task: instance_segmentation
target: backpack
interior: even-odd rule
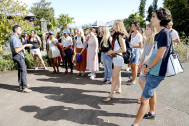
[[[126,64],[130,63],[133,59],[132,49],[130,45],[131,35],[130,35],[128,39],[125,35],[123,36],[125,40],[126,52],[124,52],[123,51],[122,56],[124,60],[125,65]],[[115,39],[117,39],[120,47],[121,47],[118,37]]]
[[[83,44],[83,37],[81,37],[81,40]],[[77,35],[75,38],[75,41],[77,41]]]

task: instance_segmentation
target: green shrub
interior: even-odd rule
[[[10,59],[6,60],[1,58],[0,61],[0,71],[4,71],[13,70],[17,68],[17,66],[12,59]]]
[[[34,68],[35,67],[35,63],[33,58],[31,54],[26,53],[25,56],[25,61],[28,69],[29,68]],[[46,56],[42,56],[44,62],[47,67],[50,66],[50,61],[48,57]],[[39,59],[37,58],[38,63],[39,67],[43,67],[42,64],[41,64]]]
[[[175,50],[178,54],[181,61],[182,62],[188,62],[189,60],[189,45],[187,43],[189,39],[189,38],[184,38],[186,39],[182,39],[180,43],[176,46],[175,45]]]
[[[7,54],[6,55],[4,54],[0,59],[0,71],[4,71],[13,70],[17,69],[17,63],[15,63],[12,59],[12,54],[11,53]],[[34,68],[35,66],[35,65],[32,55],[27,53],[26,51],[25,57],[25,61],[27,68]],[[48,57],[46,56],[41,57],[43,58],[44,62],[47,67],[50,66],[50,61]],[[42,68],[42,65],[39,60],[37,60],[40,68],[41,66]]]
[[[0,44],[0,56],[1,56],[5,53],[3,48]]]

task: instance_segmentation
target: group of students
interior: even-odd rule
[[[132,48],[132,56],[134,57],[130,63],[132,74],[132,78],[126,82],[127,85],[131,85],[136,83],[136,78],[138,73],[140,73],[139,79],[138,81],[143,91],[141,98],[138,99],[138,103],[140,103],[140,107],[137,114],[136,118],[132,125],[133,126],[138,126],[142,118],[154,119],[156,116],[155,111],[156,95],[155,91],[159,84],[165,77],[169,55],[174,42],[178,43],[180,41],[177,33],[171,28],[172,24],[172,19],[171,12],[164,8],[160,8],[154,12],[150,23],[146,27],[145,34],[145,38],[140,32],[140,25],[137,21],[132,23],[130,32],[128,34],[121,20],[116,20],[113,26],[110,30],[105,27],[99,28],[98,35],[95,31],[95,29],[84,29],[86,30],[79,29],[75,30],[74,36],[70,36],[70,31],[66,30],[62,33],[64,34],[63,38],[59,33],[55,39],[54,32],[50,31],[49,36],[47,40],[47,54],[51,61],[52,66],[54,70],[53,73],[59,72],[59,62],[58,57],[64,58],[65,70],[65,74],[69,73],[68,72],[68,64],[70,67],[70,74],[73,74],[73,60],[75,55],[76,66],[76,70],[79,71],[77,75],[84,76],[86,70],[92,71],[89,75],[92,80],[96,77],[96,73],[99,69],[99,55],[104,67],[104,77],[102,82],[107,83],[111,83],[111,90],[108,96],[102,100],[106,102],[112,101],[114,93],[121,94],[121,70],[124,63],[123,53],[126,52],[126,48],[125,40],[130,38],[129,46]],[[23,49],[26,47],[35,47],[35,45],[27,44],[22,46],[16,42],[18,42],[18,35],[20,35],[20,27],[14,27],[13,30],[16,33],[11,36],[10,40],[10,44],[13,55],[13,60],[18,63],[19,68],[20,67],[19,71],[25,73],[26,71],[23,67],[23,60],[19,59],[17,53],[23,58]],[[19,76],[20,80],[19,83],[23,90],[27,89],[27,84],[25,74],[20,74]],[[34,36],[29,40],[34,43],[36,40],[40,41],[40,39]],[[33,54],[35,54],[39,51],[36,49],[32,49]],[[150,110],[151,111],[147,112],[149,104],[150,106]],[[35,34],[34,30],[30,33]],[[178,37],[174,37],[176,33]],[[41,59],[41,63],[44,64],[42,60]],[[41,46],[37,46],[38,49]],[[140,50],[143,49],[143,52]]]

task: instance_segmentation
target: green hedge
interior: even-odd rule
[[[10,53],[8,54],[4,54],[0,59],[0,71],[8,71],[17,69],[17,65],[12,59],[12,54]],[[27,51],[25,55],[25,60],[27,68],[34,68],[35,66],[35,65],[32,55],[27,53]],[[43,58],[44,62],[47,67],[50,66],[50,61],[48,57],[46,56],[41,57]],[[39,67],[43,66],[42,65],[38,59]]]
[[[180,40],[182,41],[176,46],[175,45],[175,50],[178,54],[181,61],[182,62],[188,62],[189,60],[189,47],[188,43],[189,41],[189,37],[184,37],[186,38]]]

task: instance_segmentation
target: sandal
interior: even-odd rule
[[[82,73],[81,76],[83,77],[85,74],[86,73]]]
[[[81,74],[82,73],[77,73],[77,76],[80,76]]]
[[[51,73],[54,74],[58,72],[54,71]]]
[[[126,83],[126,85],[133,85],[137,82],[131,82],[133,81]]]
[[[112,93],[117,94],[121,94],[121,91],[117,90],[116,90]]]
[[[108,97],[102,100],[105,102],[109,102],[113,100],[113,97],[108,96]]]

